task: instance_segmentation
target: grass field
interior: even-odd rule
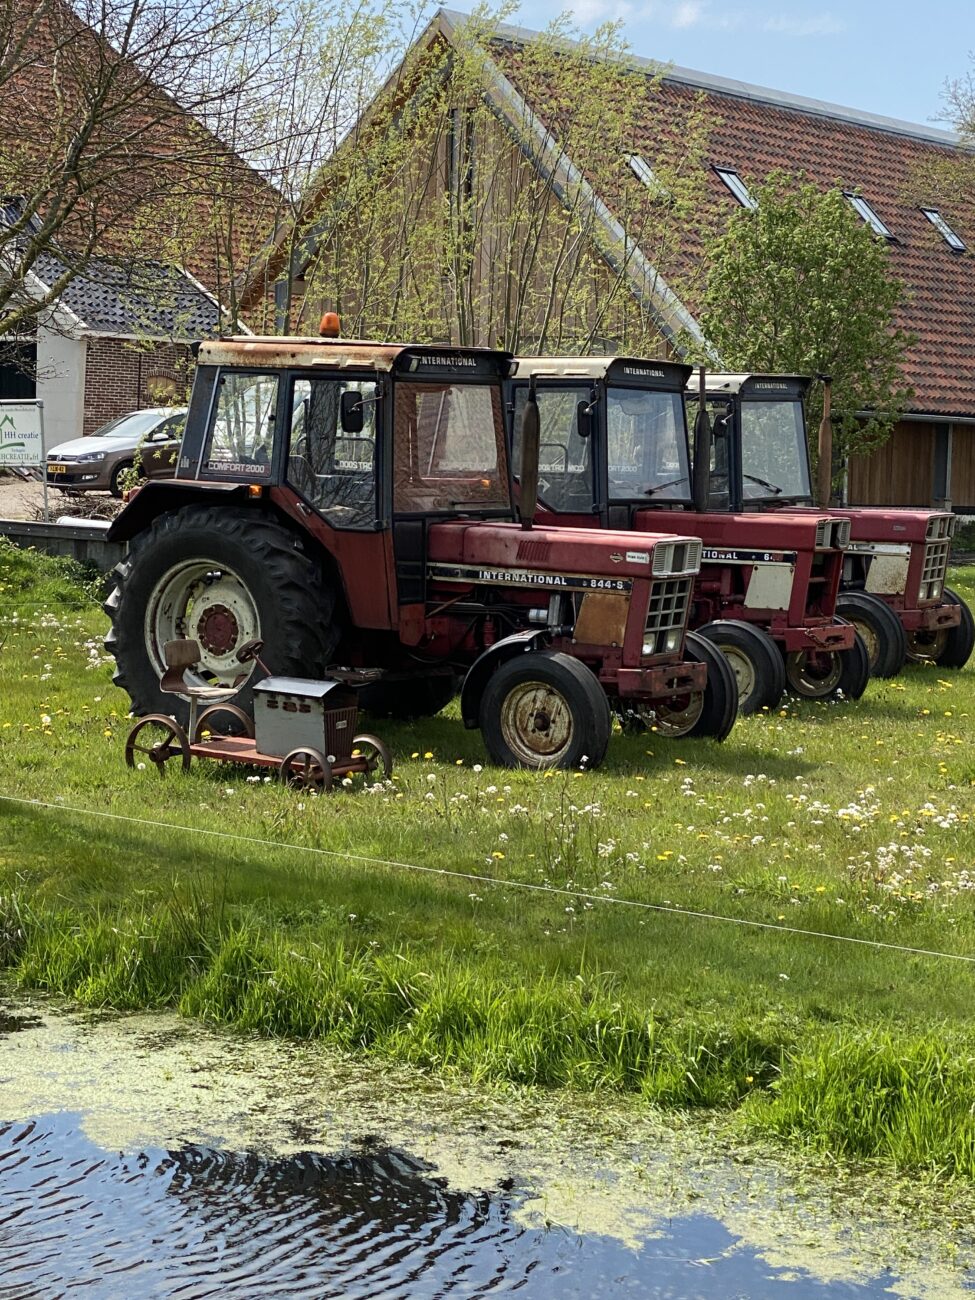
[[[833,1153],[975,1176],[975,1040],[972,963],[794,933],[798,930],[975,957],[975,758],[971,743],[975,673],[911,667],[898,680],[872,683],[859,703],[790,704],[778,714],[742,720],[724,745],[616,735],[600,771],[542,775],[489,768],[477,733],[465,732],[455,711],[416,725],[377,724],[398,760],[393,783],[304,796],[223,765],[196,763],[188,775],[127,770],[122,757],[128,700],[114,688],[101,644],[106,622],[92,596],[63,565],[0,546],[0,794],[64,806],[44,808],[0,800],[0,960],[14,979],[95,1005],[165,1007],[260,1033],[311,1036],[483,1079],[634,1091],[665,1105],[736,1107],[742,1122]],[[975,569],[955,571],[951,583],[971,601]],[[393,862],[462,874],[419,874]],[[772,930],[736,925],[733,919],[766,922]],[[621,899],[685,912],[623,906]],[[518,882],[570,892],[522,890]]]

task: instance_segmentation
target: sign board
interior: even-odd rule
[[[0,466],[14,466],[37,467],[45,464],[43,440],[42,401],[0,401]]]

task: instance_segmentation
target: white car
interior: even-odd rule
[[[120,475],[133,466],[136,449],[140,448],[143,473],[148,477],[170,477],[174,472],[186,414],[186,407],[162,407],[135,411],[119,417],[103,426],[93,434],[63,443],[50,449],[47,454],[47,475],[51,485],[66,491],[108,490],[114,496],[121,496]]]

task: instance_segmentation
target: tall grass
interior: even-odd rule
[[[345,1048],[490,1081],[628,1092],[667,1106],[738,1108],[743,1120],[796,1145],[974,1176],[969,1105],[975,1092],[970,965],[554,894],[522,892],[518,884],[544,885],[848,937],[963,954],[975,951],[975,823],[970,728],[975,712],[975,673],[914,668],[892,683],[873,683],[857,705],[789,704],[781,715],[746,718],[725,745],[615,735],[603,770],[550,776],[488,769],[478,735],[464,731],[454,711],[414,726],[378,724],[398,759],[394,785],[317,799],[260,783],[231,768],[198,762],[187,776],[128,771],[120,759],[129,702],[113,686],[99,647],[105,621],[74,569],[0,545],[0,791],[57,805],[49,811],[0,802],[0,963],[13,979],[97,1006],[165,1007],[251,1033],[327,1040]],[[355,855],[467,873],[475,879],[414,875]],[[199,830],[232,831],[284,847],[202,837]],[[119,823],[69,812],[68,805],[132,819]],[[953,584],[971,598],[973,570],[953,574]],[[140,817],[189,827],[188,832],[139,825]]]

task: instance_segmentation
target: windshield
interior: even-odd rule
[[[811,498],[811,494],[802,402],[798,401],[759,402],[744,400],[741,405],[742,500],[747,501],[785,497]]]
[[[137,441],[151,430],[167,416],[167,410],[154,410],[134,413],[118,417],[99,428],[90,436],[111,439],[130,439]]]
[[[690,493],[689,462],[683,400],[683,395],[675,392],[656,392],[631,388],[609,387],[607,395],[607,452],[609,501],[649,498],[658,502],[688,500]]]

